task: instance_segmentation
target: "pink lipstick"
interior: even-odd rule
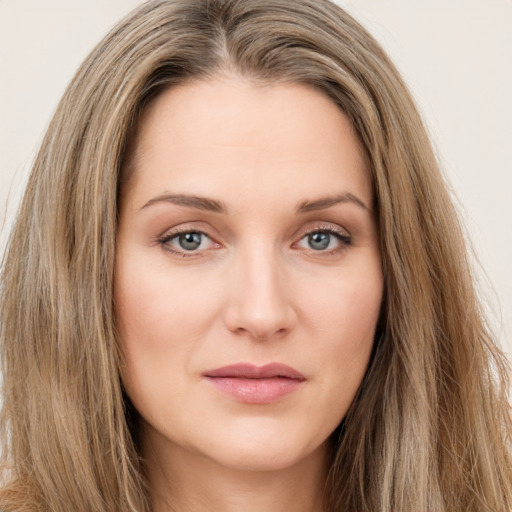
[[[250,364],[235,364],[208,371],[203,374],[204,378],[217,389],[241,402],[251,404],[266,404],[271,403],[297,390],[306,379],[304,375],[289,366],[279,363],[273,363],[260,367]]]

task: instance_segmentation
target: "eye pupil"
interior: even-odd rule
[[[178,241],[181,248],[187,251],[192,251],[198,248],[201,244],[201,233],[191,232],[179,234]]]
[[[315,250],[321,250],[325,249],[329,246],[330,240],[330,234],[323,232],[316,232],[308,235],[308,241],[311,248]]]

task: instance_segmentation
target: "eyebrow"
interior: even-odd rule
[[[141,210],[150,206],[163,202],[216,213],[227,213],[227,209],[222,202],[215,199],[192,195],[180,194],[163,194],[151,199],[141,207]],[[343,193],[333,196],[327,196],[314,200],[301,202],[297,208],[296,213],[304,213],[326,209],[337,204],[350,202],[370,212],[372,211],[365,203],[356,196],[350,193]]]
[[[297,213],[304,213],[326,209],[337,204],[350,202],[357,205],[365,210],[371,212],[371,210],[363,201],[353,194],[345,192],[337,195],[324,197],[311,201],[305,201],[300,204],[297,209]]]
[[[214,199],[192,195],[180,194],[164,194],[151,199],[141,207],[141,210],[147,207],[163,202],[174,204],[180,206],[218,213],[226,213],[227,209],[222,202]]]

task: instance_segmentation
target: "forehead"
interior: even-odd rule
[[[133,199],[139,202],[166,191],[218,197],[235,193],[233,200],[261,200],[274,198],[284,204],[288,200],[295,201],[301,196],[324,195],[343,191],[357,194],[366,204],[371,205],[371,186],[366,158],[355,131],[345,115],[327,96],[310,86],[293,83],[279,83],[265,86],[237,77],[191,82],[165,90],[145,110],[139,122],[131,153],[132,183],[129,188]]]

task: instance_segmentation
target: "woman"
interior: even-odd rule
[[[113,30],[84,63],[63,98],[37,157],[3,268],[1,314],[4,405],[2,420],[4,483],[0,501],[2,510],[270,510],[506,511],[512,508],[512,470],[506,366],[488,331],[475,296],[460,228],[419,116],[400,77],[375,41],[348,15],[327,1],[244,0],[174,0],[146,2]]]

